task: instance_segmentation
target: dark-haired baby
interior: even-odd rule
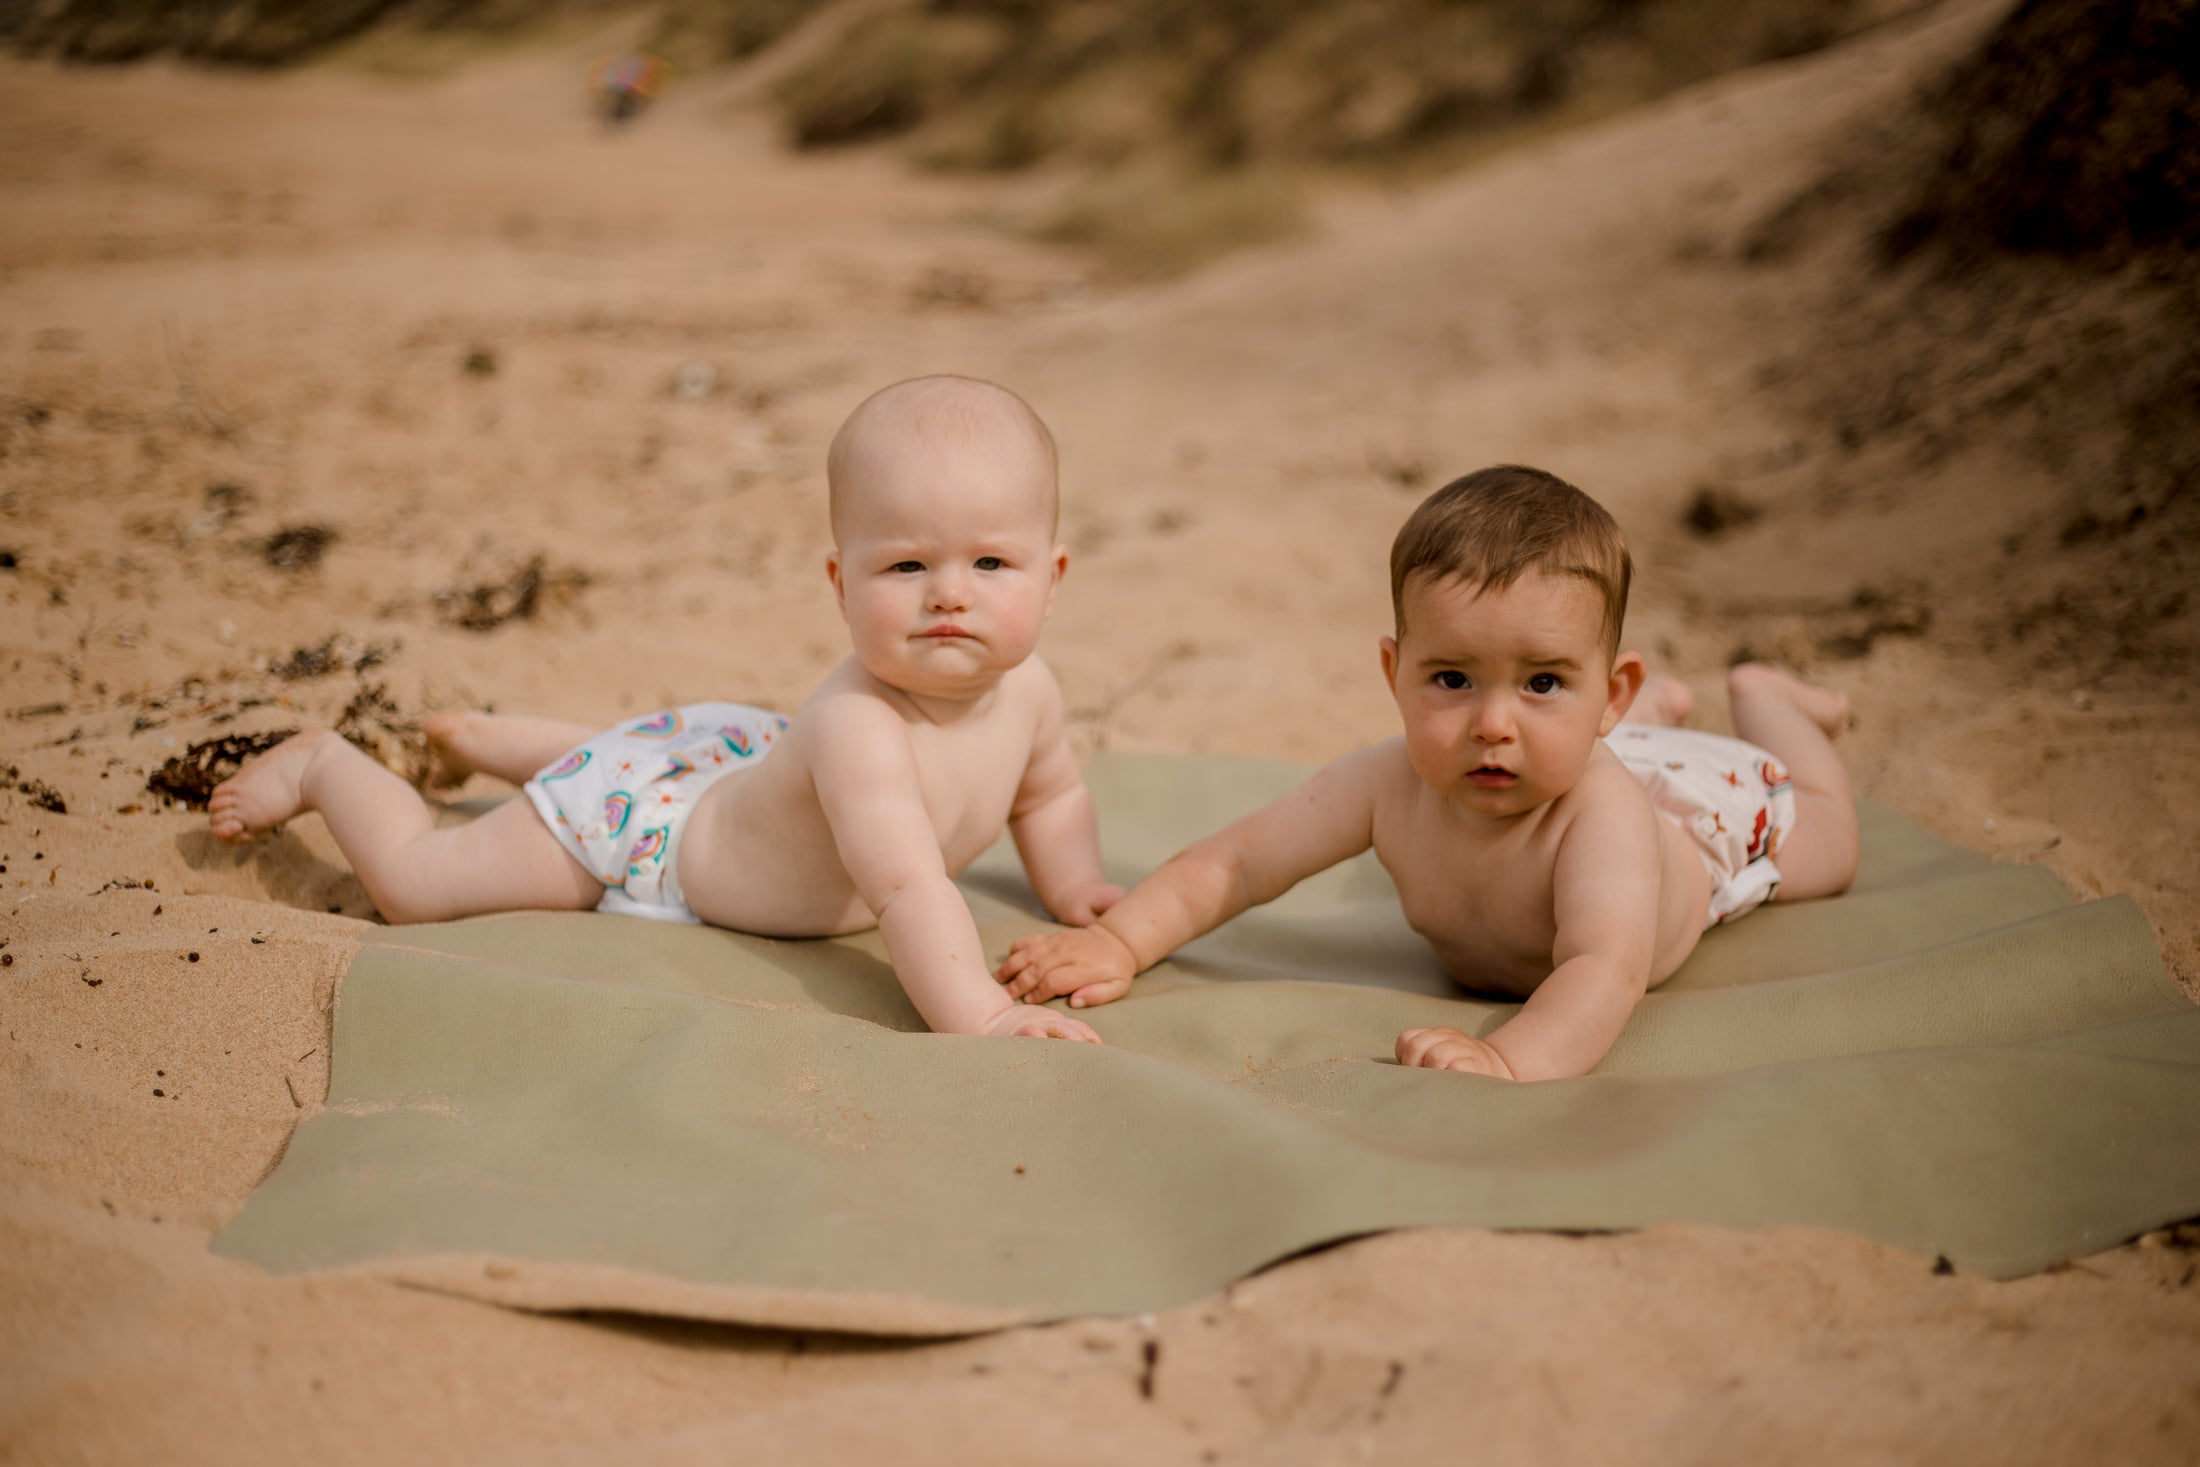
[[[1848,698],[1754,663],[1733,668],[1727,681],[1738,739],[1678,727],[1693,709],[1689,690],[1618,648],[1631,564],[1620,528],[1590,496],[1539,470],[1507,465],[1468,476],[1438,491],[1411,516],[1392,549],[1394,634],[1381,639],[1381,666],[1404,723],[1402,737],[1340,757],[1292,792],[1172,858],[1090,927],[1021,939],[995,975],[1021,1000],[1068,995],[1073,1007],[1109,1002],[1176,947],[1371,846],[1397,886],[1406,918],[1460,984],[1525,998],[1520,1011],[1481,1038],[1447,1026],[1407,1030],[1395,1044],[1399,1063],[1529,1081],[1582,1075],[1604,1058],[1644,993],[1678,969],[1707,929],[1763,902],[1837,894],[1854,878],[1859,836],[1850,777],[1832,739],[1848,718]]]

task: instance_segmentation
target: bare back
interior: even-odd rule
[[[720,780],[699,799],[676,856],[684,893],[695,914],[713,924],[769,937],[831,936],[871,927],[877,919],[855,887],[816,790],[817,711],[839,699],[871,700],[893,710],[908,734],[921,795],[948,876],[957,875],[995,842],[1004,830],[1025,776],[1054,686],[1051,673],[1034,657],[1007,674],[989,696],[950,723],[934,722],[905,694],[883,685],[851,657],[840,665],[795,713],[788,732],[771,758]]]

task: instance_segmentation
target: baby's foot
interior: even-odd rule
[[[427,745],[429,764],[425,779],[425,786],[432,789],[451,789],[463,784],[479,768],[465,754],[469,725],[479,716],[468,710],[450,710],[427,715],[423,720],[422,729]]]
[[[1741,663],[1729,670],[1728,681],[1730,698],[1737,700],[1749,696],[1767,694],[1780,697],[1810,718],[1830,740],[1848,728],[1852,702],[1846,693],[1806,682],[1774,667],[1755,663]]]
[[[1631,711],[1638,721],[1671,727],[1684,726],[1692,713],[1695,699],[1687,684],[1667,674],[1653,672],[1648,674]]]
[[[334,736],[326,729],[310,729],[245,762],[237,775],[215,787],[209,802],[210,829],[215,838],[233,843],[272,829],[301,812],[303,806],[302,777],[313,756],[324,740]]]

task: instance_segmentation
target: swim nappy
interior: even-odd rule
[[[1604,741],[1643,785],[1655,808],[1690,835],[1710,875],[1713,888],[1705,927],[1729,921],[1767,900],[1782,879],[1773,859],[1796,823],[1796,805],[1790,776],[1769,752],[1743,740],[1687,729],[1622,723]]]
[[[597,910],[674,921],[699,922],[686,903],[675,871],[678,840],[694,801],[718,778],[765,758],[790,724],[784,716],[763,709],[728,703],[702,703],[663,711],[619,725],[587,741],[541,771],[522,788],[563,848],[601,881],[605,889]]]

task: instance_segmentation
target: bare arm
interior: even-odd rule
[[[1008,826],[1033,887],[1051,914],[1070,926],[1086,926],[1122,897],[1123,891],[1107,881],[1101,863],[1095,810],[1067,738],[1059,687],[1047,676],[1032,754],[1011,810]]]
[[[989,977],[975,921],[945,868],[937,836],[923,802],[914,752],[898,714],[868,697],[848,696],[822,701],[807,712],[815,734],[813,782],[840,857],[861,897],[876,915],[894,971],[927,1025],[937,1032],[967,1034],[1043,1032],[1098,1041],[1087,1026],[1059,1015],[1021,1012]]]
[[[1618,798],[1595,803],[1578,815],[1561,840],[1553,875],[1556,928],[1552,969],[1516,1015],[1481,1040],[1449,1028],[1414,1030],[1400,1036],[1397,1053],[1401,1063],[1475,1071],[1523,1081],[1574,1077],[1587,1073],[1606,1055],[1648,987],[1654,959],[1663,853],[1655,815],[1646,802]]]
[[[1375,793],[1385,747],[1343,756],[1286,795],[1172,857],[1084,932],[1044,934],[1019,940],[997,975],[1017,997],[1040,998],[1069,993],[1073,1004],[1106,1002],[1122,995],[1135,974],[1250,907],[1274,900],[1306,877],[1364,851],[1371,844]]]

